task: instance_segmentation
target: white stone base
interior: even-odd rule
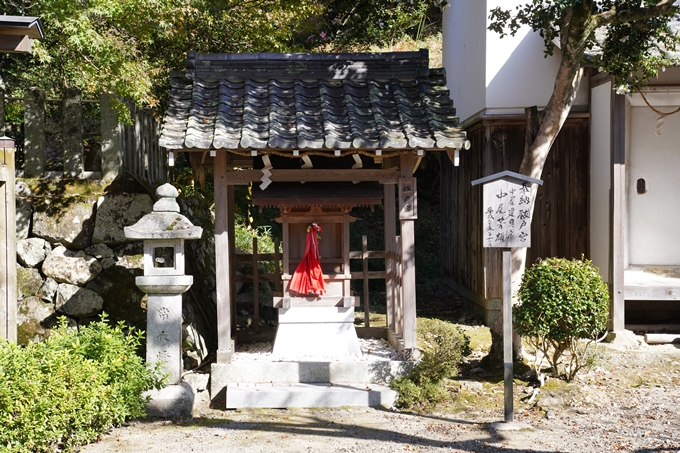
[[[279,309],[279,323],[273,349],[273,354],[285,356],[289,355],[330,356],[361,355],[361,350],[354,326],[354,307],[294,307],[286,309]]]

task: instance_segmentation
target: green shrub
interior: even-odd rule
[[[448,398],[448,393],[442,384],[445,379],[456,376],[463,358],[470,354],[469,338],[459,329],[451,323],[435,319],[419,318],[417,327],[418,335],[418,345],[422,354],[420,362],[404,376],[394,380],[391,385],[398,393],[396,405],[403,408],[426,409]]]
[[[539,374],[543,358],[547,360],[555,375],[564,375],[569,382],[587,362],[589,348],[597,337],[606,327],[609,302],[608,288],[602,279],[597,268],[588,259],[574,260],[551,258],[535,264],[525,272],[518,295],[520,303],[513,311],[513,321],[518,334],[525,337],[535,348],[537,353],[536,370]]]
[[[131,418],[145,415],[145,401],[141,394],[145,390],[158,386],[160,382],[155,373],[148,369],[136,352],[142,337],[142,333],[125,334],[122,324],[110,328],[104,314],[101,320],[79,330],[69,331],[64,321],[44,343],[32,343],[24,347],[0,340],[0,451],[23,452],[75,451],[82,445],[92,441],[111,427]]]

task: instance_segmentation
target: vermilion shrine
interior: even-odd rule
[[[172,74],[169,106],[159,143],[171,153],[188,152],[195,171],[202,166],[214,166],[217,286],[218,364],[231,362],[234,351],[235,328],[234,227],[234,186],[252,184],[252,204],[279,208],[283,234],[283,247],[279,294],[272,301],[279,311],[279,325],[274,349],[304,353],[324,352],[339,355],[355,353],[358,349],[352,313],[361,300],[350,291],[350,234],[353,207],[384,205],[385,269],[387,316],[386,338],[408,359],[417,354],[414,243],[414,222],[417,217],[417,193],[414,172],[426,152],[446,152],[453,161],[459,149],[470,147],[464,132],[459,128],[442,69],[430,69],[427,50],[415,52],[356,54],[188,54],[186,72]],[[289,283],[304,253],[308,225],[315,222],[322,227],[319,255],[326,291],[323,295],[303,295],[289,290]]]

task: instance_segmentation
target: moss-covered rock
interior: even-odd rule
[[[42,286],[44,281],[38,269],[32,268],[25,268],[17,266],[17,288],[18,298],[21,299],[36,295]]]

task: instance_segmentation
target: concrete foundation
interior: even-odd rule
[[[328,356],[361,355],[361,351],[354,325],[354,307],[293,307],[279,309],[279,322],[273,349],[273,354],[281,356]]]

